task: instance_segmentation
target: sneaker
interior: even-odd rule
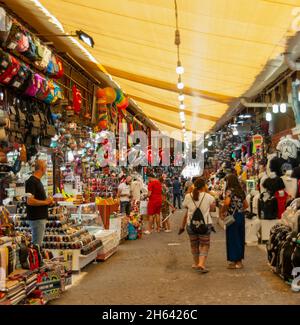
[[[165,233],[169,233],[173,231],[169,229],[168,229],[164,230]]]
[[[150,235],[151,233],[151,232],[147,230],[145,231],[144,232],[145,235]]]

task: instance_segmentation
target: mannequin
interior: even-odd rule
[[[260,172],[258,177],[259,177],[260,193],[262,193],[266,190],[263,186],[264,181],[268,178],[268,175],[266,171],[266,167],[264,165],[260,165]]]
[[[285,185],[286,192],[287,192],[290,197],[294,199],[296,197],[297,193],[297,179],[291,177],[292,173],[292,170],[287,170],[284,176],[281,177]]]
[[[268,178],[263,182],[262,186],[272,195],[276,194],[274,193],[280,190],[284,190],[285,188],[285,186],[283,181],[280,177],[279,178],[275,172],[271,172]]]
[[[255,190],[252,190],[250,194],[247,195],[246,199],[248,203],[248,206],[247,211],[251,212],[251,199],[252,201],[252,212],[257,215],[258,215],[258,200],[260,195],[259,191]]]

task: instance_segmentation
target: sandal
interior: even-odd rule
[[[236,263],[229,263],[227,267],[227,269],[236,269],[237,268],[236,265],[237,267]]]
[[[209,269],[208,269],[204,267],[200,267],[200,266],[196,269],[197,271],[198,272],[202,274],[205,274],[209,272]]]
[[[241,263],[237,263],[236,265],[236,269],[243,269],[244,267],[245,266]]]

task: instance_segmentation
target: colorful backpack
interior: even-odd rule
[[[1,75],[12,65],[11,56],[7,53],[0,49],[0,75]]]
[[[23,86],[26,81],[30,78],[32,73],[30,69],[25,63],[21,63],[20,68],[18,72],[14,77],[11,82],[11,86],[12,86],[19,89]]]
[[[42,84],[44,78],[38,74],[33,74],[29,85],[25,92],[25,95],[32,96],[30,97],[35,97],[39,89],[41,88]]]
[[[11,17],[7,14],[4,8],[0,7],[0,42],[4,45],[7,40],[8,36],[9,36],[12,25],[12,21]]]
[[[5,44],[5,47],[11,50],[15,50],[17,48],[19,40],[20,41],[22,37],[22,35],[21,26],[15,21],[13,21],[11,29]]]
[[[23,53],[27,51],[28,51],[29,47],[29,41],[27,35],[27,31],[21,29],[21,36],[17,43],[16,51],[21,52],[19,53]]]
[[[7,85],[11,82],[14,77],[19,71],[21,65],[19,61],[15,58],[12,56],[10,56],[11,64],[4,72],[0,77],[0,83],[6,84]]]
[[[59,79],[63,77],[64,71],[62,60],[57,56],[56,59],[57,64],[58,68],[58,71],[54,77],[54,78]]]
[[[38,48],[38,55],[43,54],[42,59],[35,62],[35,64],[39,69],[44,70],[47,68],[51,58],[52,54],[51,50],[45,46],[41,44],[40,45]]]
[[[32,61],[36,61],[38,59],[37,50],[35,43],[33,39],[29,33],[28,31],[26,34],[28,39],[29,45],[28,49],[27,51],[22,54]]]

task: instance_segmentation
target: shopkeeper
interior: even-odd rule
[[[121,182],[121,183],[118,188],[118,197],[120,200],[120,212],[122,213],[126,213],[127,216],[131,215],[130,214],[131,207],[130,203],[131,199],[131,183],[132,177],[130,176],[128,176],[125,182]]]
[[[31,195],[27,200],[27,218],[28,218],[32,233],[32,240],[33,244],[39,244],[41,247],[45,231],[46,224],[48,216],[48,206],[53,205],[53,199],[50,197],[47,198],[41,179],[45,175],[47,171],[47,166],[46,161],[40,160],[35,161],[35,171],[33,175],[26,181],[25,186],[26,193],[30,193]]]

